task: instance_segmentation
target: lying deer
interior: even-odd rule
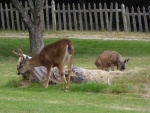
[[[114,71],[114,66],[117,66],[117,70],[119,70],[123,71],[125,68],[125,63],[129,61],[129,58],[124,60],[120,54],[118,52],[114,51],[105,51],[97,57],[95,61],[96,62],[94,62],[98,69],[104,70],[108,70],[109,66],[110,67],[112,68],[110,69]]]
[[[72,42],[70,40],[66,39],[62,39],[52,44],[48,45],[43,48],[39,54],[34,57],[33,56],[30,60],[27,56],[24,60],[20,65],[18,68],[19,75],[24,73],[30,69],[34,67],[36,67],[43,66],[47,68],[47,72],[46,79],[44,83],[45,88],[47,88],[50,80],[50,75],[52,67],[58,66],[57,67],[61,75],[61,81],[63,89],[64,87],[64,82],[66,79],[65,80],[64,69],[64,62],[67,62],[68,64],[68,74],[66,84],[66,91],[68,91],[69,87],[70,78],[70,74],[72,69],[72,65],[74,52],[74,46]]]

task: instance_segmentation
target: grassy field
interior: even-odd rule
[[[129,58],[130,60],[127,65],[127,69],[125,74],[121,77],[116,78],[113,83],[111,87],[103,84],[88,83],[86,84],[71,84],[70,90],[67,94],[64,90],[62,90],[60,85],[54,86],[49,86],[46,90],[43,86],[42,83],[34,84],[26,88],[19,88],[19,82],[21,78],[16,73],[16,68],[17,58],[12,52],[13,50],[17,50],[17,48],[21,48],[25,54],[30,54],[29,49],[29,40],[26,38],[4,38],[0,38],[0,77],[1,75],[0,84],[0,113],[45,113],[49,112],[56,113],[60,112],[63,113],[122,113],[150,113],[150,90],[150,76],[149,72],[150,66],[149,67],[150,61],[150,41],[134,41],[96,40],[70,39],[74,42],[75,47],[74,66],[92,69],[96,68],[93,63],[96,57],[102,52],[106,50],[115,50],[122,54],[123,58]],[[44,39],[45,45],[54,42],[61,37],[49,39],[49,38]]]

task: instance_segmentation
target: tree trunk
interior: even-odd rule
[[[29,32],[30,46],[30,52],[34,54],[38,54],[44,46],[43,39],[43,32],[37,28],[39,28],[39,27],[35,25],[34,26],[31,30],[30,28]]]
[[[33,14],[34,21],[32,25],[34,26],[32,27],[28,27],[29,32],[30,44],[30,52],[34,54],[38,54],[44,46],[43,37],[44,27],[45,29],[44,25],[45,27],[44,22],[44,15],[43,11],[44,0],[36,0],[35,5],[36,3],[34,10],[35,10],[37,11],[33,11],[32,10]],[[29,3],[32,1],[28,0],[29,1],[30,1]],[[41,5],[42,3],[43,5]]]
[[[45,0],[28,0],[28,4],[29,4],[30,11],[32,14],[33,18],[32,19],[28,12],[22,5],[18,0],[11,0],[11,1],[20,14],[21,17],[23,21],[28,29],[29,33],[30,47],[30,52],[34,54],[38,54],[44,46],[43,39],[44,25],[44,17],[43,8]]]

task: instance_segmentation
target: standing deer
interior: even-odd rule
[[[23,87],[29,85],[29,83],[33,82],[44,81],[45,78],[47,74],[47,71],[45,67],[43,66],[39,66],[41,67],[35,67],[31,69],[30,69],[24,73],[22,74],[21,74],[23,78],[21,82],[20,83],[21,86]],[[17,64],[17,70],[18,70],[22,62],[23,64],[24,60],[24,58],[25,60],[27,56],[29,59],[33,58],[25,54],[23,54],[22,50],[18,48],[18,52],[13,51],[14,54],[19,57]],[[61,80],[59,76],[58,78],[55,74],[54,69],[53,67],[51,71],[51,76],[50,83],[52,84],[56,84],[62,81],[59,80]],[[19,71],[18,74],[19,75],[20,75]]]
[[[47,72],[46,79],[44,82],[45,89],[46,87],[47,89],[50,78],[51,68],[57,66],[58,69],[61,75],[61,81],[63,89],[64,87],[64,81],[66,81],[66,92],[67,91],[69,90],[70,74],[72,69],[72,65],[74,52],[74,46],[72,42],[70,40],[66,39],[62,39],[52,44],[48,45],[43,48],[39,54],[34,57],[33,56],[30,60],[27,56],[24,60],[25,61],[21,63],[18,69],[18,71],[20,74],[24,73],[28,70],[34,67],[36,67],[43,66],[47,68]],[[67,62],[68,66],[68,71],[67,82],[65,78],[64,71],[64,63]]]
[[[120,54],[118,52],[114,51],[105,51],[97,57],[95,61],[96,62],[94,62],[98,69],[105,70],[103,69],[107,70],[110,66],[112,71],[113,69],[114,71],[114,66],[117,66],[117,70],[119,70],[123,71],[125,68],[125,63],[129,61],[129,58],[124,60]]]

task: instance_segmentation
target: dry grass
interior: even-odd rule
[[[150,96],[147,95],[150,95],[150,77],[149,70],[150,66],[146,68],[142,67],[136,67],[132,69],[126,71],[122,73],[121,72],[119,76],[118,74],[115,75],[115,71],[113,76],[116,76],[116,77],[113,81],[112,90],[111,88],[112,92],[117,93],[134,93],[139,94],[144,96],[148,96],[149,99],[150,97]]]

